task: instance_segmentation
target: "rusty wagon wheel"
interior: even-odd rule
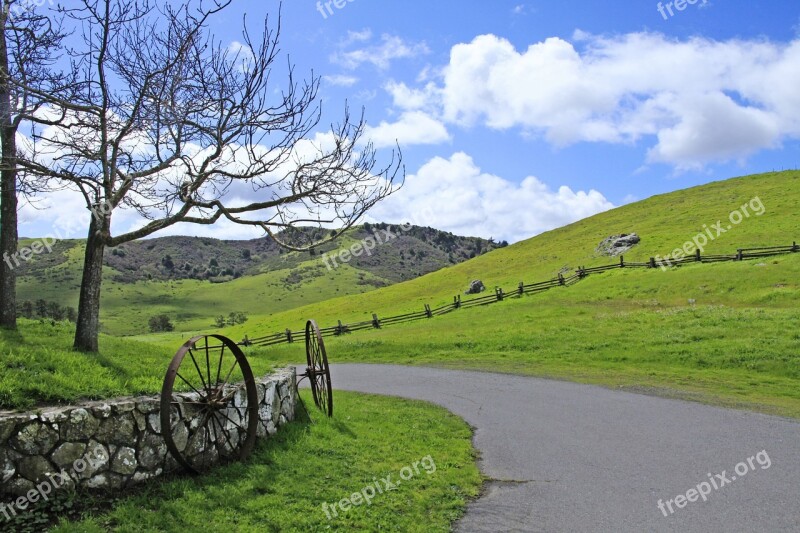
[[[333,398],[329,364],[322,336],[319,328],[314,320],[308,320],[306,327],[306,340],[307,368],[306,375],[309,379],[315,405],[329,416],[333,417]]]
[[[225,337],[217,335],[196,336],[186,342],[177,352],[168,368],[161,393],[160,413],[161,431],[169,451],[179,464],[191,473],[200,473],[219,463],[246,459],[252,451],[257,437],[258,415],[258,397],[254,377],[247,359],[237,344]]]

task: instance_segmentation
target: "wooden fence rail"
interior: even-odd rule
[[[646,268],[650,269],[674,267],[691,263],[712,263],[760,258],[800,252],[800,247],[795,240],[791,246],[772,246],[738,249],[734,255],[702,255],[699,249],[694,254],[675,259],[665,258],[652,258],[647,262],[627,262],[622,255],[617,263],[589,268],[579,267],[568,278],[559,272],[558,277],[549,280],[527,284],[521,281],[515,289],[508,291],[496,286],[494,293],[462,300],[461,295],[455,296],[452,302],[433,309],[426,303],[421,311],[380,318],[377,313],[372,313],[372,319],[350,324],[343,324],[340,320],[336,326],[320,329],[321,334],[326,337],[343,335],[353,332],[371,329],[379,329],[387,326],[435,317],[450,313],[460,309],[489,305],[515,297],[543,292],[558,287],[568,287],[591,275],[621,268]],[[267,347],[299,341],[305,342],[305,331],[292,331],[288,328],[284,332],[253,338],[246,337],[239,344],[244,346]]]

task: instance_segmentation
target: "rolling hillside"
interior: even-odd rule
[[[711,264],[694,264],[672,269],[615,270],[590,277],[573,286],[474,309],[458,310],[442,317],[331,338],[328,345],[331,360],[431,365],[529,374],[586,382],[800,417],[800,291],[800,253],[759,260]],[[800,205],[800,172],[786,172],[744,177],[659,196],[604,213],[427,276],[364,294],[316,303],[225,330],[235,340],[300,327],[306,318],[315,318],[324,326],[366,320],[373,311],[384,316],[445,304],[464,290],[471,279],[480,278],[489,287],[515,288],[519,281],[531,282],[553,278],[561,269],[607,264],[615,259],[595,255],[596,246],[608,235],[637,232],[643,241],[626,254],[626,261],[647,261],[650,257],[667,254],[722,221],[723,232],[705,247],[704,254],[734,253],[737,248],[776,244],[790,245],[800,234],[800,223],[795,206]],[[302,346],[286,345],[267,349],[250,349],[254,358],[297,363],[302,357]],[[736,224],[730,224],[730,214],[750,205],[764,205]],[[177,335],[148,338],[168,350],[180,344]]]
[[[608,264],[619,260],[597,254],[596,248],[607,236],[626,233],[637,233],[643,240],[625,255],[627,261],[648,261],[650,257],[666,255],[721,221],[726,232],[716,237],[705,246],[705,254],[733,253],[738,248],[755,247],[767,244],[789,244],[800,239],[800,217],[795,206],[800,205],[800,171],[790,171],[737,178],[658,196],[597,215],[474,259],[413,280],[367,294],[335,299],[248,323],[246,329],[278,330],[301,323],[306,316],[317,316],[329,320],[361,321],[371,313],[393,314],[421,310],[426,303],[436,306],[452,302],[453,297],[464,292],[472,279],[481,279],[490,291],[497,285],[512,290],[521,280],[527,283],[552,279],[561,271]],[[711,275],[710,284],[702,291],[713,296],[709,300],[736,304],[746,291],[732,291],[716,286],[724,283]],[[768,292],[792,296],[762,296],[775,305],[791,305],[797,295],[795,281],[787,280],[787,284]],[[729,215],[746,204],[751,215],[735,226],[728,221]],[[675,304],[683,303],[692,296],[675,294],[665,287],[663,295]],[[764,209],[760,217],[748,204],[757,197]],[[623,297],[640,298],[635,290],[620,289]],[[664,273],[660,271],[646,274],[680,277],[679,273]],[[698,275],[708,276],[709,267],[699,267]],[[628,272],[620,275],[638,275]]]
[[[214,322],[214,317],[238,311],[253,315],[266,315],[338,296],[361,293],[420,276],[493,250],[499,245],[483,239],[459,236],[429,228],[413,227],[409,229],[383,224],[355,227],[336,240],[309,253],[285,252],[269,239],[245,241],[221,241],[207,238],[169,237],[133,242],[106,252],[101,318],[104,332],[117,335],[146,333],[148,317],[160,314],[168,314],[180,330],[209,328]],[[42,299],[73,307],[77,305],[84,248],[81,240],[56,242],[52,253],[39,255],[21,266],[18,299],[20,303]],[[331,259],[339,252],[361,242],[375,242],[375,248],[345,262]],[[325,237],[318,231],[306,230],[305,240]]]
[[[326,339],[331,361],[425,365],[524,374],[591,383],[643,392],[800,417],[800,253],[740,262],[689,265],[670,269],[614,270],[589,277],[572,286],[476,308],[457,310],[447,315]],[[618,260],[595,255],[596,246],[609,235],[636,232],[643,240],[626,254],[626,261],[641,261],[670,252],[748,205],[752,213],[727,229],[706,246],[703,254],[730,253],[740,247],[793,243],[800,229],[796,208],[800,203],[800,172],[785,172],[739,178],[660,196],[616,209],[422,277],[369,292],[331,299],[269,315],[253,313],[247,324],[216,330],[196,318],[197,331],[225,333],[237,340],[302,327],[307,318],[315,318],[324,326],[370,319],[372,311],[383,317],[448,303],[477,277],[491,290],[496,285],[512,290],[521,280],[528,283],[551,278],[564,269],[604,264]],[[132,393],[157,392],[163,377],[163,367],[190,333],[140,335],[136,340],[101,336],[101,356],[72,353],[69,326],[36,322],[0,340],[0,349],[9,355],[5,370],[0,373],[0,399],[10,406],[33,401],[64,401],[81,396],[102,397],[122,390]],[[118,286],[105,298],[115,298],[120,321],[186,303],[186,285],[198,280],[166,281],[177,297],[154,290],[166,282],[146,282],[129,287]],[[194,297],[202,310],[231,300],[256,307],[269,298],[262,287],[229,291],[253,276],[226,284],[206,284]],[[251,364],[260,372],[272,365],[305,360],[302,342],[270,348],[247,348]],[[336,280],[359,272],[349,264],[334,271],[336,278],[318,286],[317,300],[335,294]],[[124,296],[150,286],[151,304],[124,312]],[[207,287],[222,287],[229,292],[211,295]],[[302,290],[291,304],[302,304]],[[134,368],[129,353],[136,353]],[[182,312],[195,313],[191,305]]]

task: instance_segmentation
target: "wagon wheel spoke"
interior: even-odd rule
[[[240,364],[239,359],[235,360],[224,381],[221,386],[223,387],[223,388],[229,384],[230,380],[232,374],[236,368]]]
[[[211,377],[210,362],[210,358],[208,342],[208,337],[205,337],[205,348],[206,368],[208,380],[209,387],[211,387]],[[221,360],[221,354],[220,357]]]
[[[194,356],[194,354],[191,348],[189,348],[189,354],[193,363],[195,369],[203,385],[203,390],[210,391],[210,382],[208,385]]]
[[[213,442],[217,452],[220,457],[229,457],[230,454],[226,447],[226,444],[231,445],[231,438],[229,433],[225,430],[224,425],[221,424],[215,413],[210,420],[214,436]]]
[[[191,388],[193,392],[195,392],[203,401],[206,397],[206,396],[195,388],[193,384],[189,382],[186,378],[179,373],[181,372],[176,372],[176,376],[180,378],[183,382]]]

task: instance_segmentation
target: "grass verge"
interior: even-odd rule
[[[127,395],[152,394],[159,392],[170,360],[185,339],[176,338],[170,347],[100,335],[100,354],[79,353],[72,349],[74,324],[47,321],[33,321],[20,319],[18,331],[0,330],[0,409],[28,409],[38,405],[72,403],[82,399],[102,399]],[[275,367],[266,359],[254,359],[250,361],[255,375],[264,375]]]
[[[471,430],[464,421],[443,409],[426,403],[392,398],[337,392],[335,418],[327,419],[313,410],[314,424],[304,418],[281,429],[278,434],[258,447],[249,461],[218,468],[206,476],[175,478],[149,485],[127,498],[109,500],[105,510],[94,495],[88,508],[80,511],[81,498],[75,498],[71,516],[83,512],[81,519],[64,519],[51,530],[61,533],[119,531],[157,531],[172,532],[199,531],[407,531],[446,532],[463,513],[468,500],[478,495],[482,480],[475,461]],[[362,494],[361,504],[331,513],[330,506],[346,498],[356,501],[355,493]],[[378,482],[382,489],[367,506],[362,490]],[[300,392],[307,405],[314,405],[307,391]],[[397,488],[385,491],[387,475]],[[42,514],[47,510],[39,510],[39,526],[30,531],[41,531]],[[328,514],[322,507],[328,503]]]

